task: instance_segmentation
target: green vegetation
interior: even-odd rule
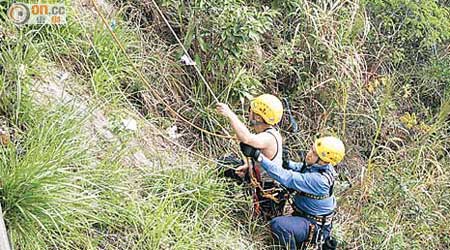
[[[238,193],[244,192],[217,177],[214,164],[194,155],[200,154],[211,159],[236,148],[233,142],[206,134],[193,128],[167,109],[163,101],[197,126],[221,134],[228,129],[214,111],[214,98],[193,68],[180,62],[183,51],[151,1],[115,1],[104,7],[107,20],[127,52],[125,56],[91,6],[79,7],[78,1],[71,1],[67,26],[16,26],[7,20],[5,3],[0,1],[1,16],[0,29],[0,125],[11,134],[11,144],[0,147],[0,201],[14,249],[261,249],[272,244],[264,224],[249,220],[250,201],[241,195],[230,195],[230,189]],[[339,213],[335,231],[343,249],[450,249],[449,211],[450,165],[450,9],[448,1],[431,1],[382,0],[349,2],[333,1],[247,1],[235,0],[213,1],[180,1],[164,0],[157,3],[219,100],[229,103],[239,114],[246,115],[247,96],[267,92],[290,98],[293,112],[300,123],[300,133],[289,133],[287,117],[281,124],[286,142],[293,152],[307,148],[316,133],[335,134],[341,137],[349,150],[345,161],[339,169],[341,177],[337,190]],[[178,127],[180,147],[174,146],[164,129]],[[122,120],[131,116],[139,123],[136,131],[123,128]],[[68,96],[59,100],[56,94],[48,92],[47,84]],[[132,157],[140,151],[148,161],[141,165]],[[128,60],[127,55],[151,85],[145,84]],[[69,80],[54,76],[56,72],[68,72]]]

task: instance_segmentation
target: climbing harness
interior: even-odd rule
[[[262,188],[258,180],[254,171],[255,169],[253,165],[252,163],[251,165],[252,160],[248,157],[244,158],[248,167],[249,165],[248,171],[250,179],[251,188],[251,192],[253,203],[253,211],[254,217],[257,217],[261,215],[261,208],[259,204],[259,199],[257,194],[258,190],[262,190]]]
[[[317,200],[323,200],[328,198],[332,196],[334,187],[335,177],[328,171],[323,170],[318,172],[327,179],[330,188],[328,193],[323,195],[319,195],[311,194],[306,192],[300,191],[292,191],[293,195],[305,196],[306,197]],[[301,172],[302,173],[303,173],[307,170],[306,169],[304,166],[306,166],[305,162],[303,166]]]
[[[333,190],[335,179],[332,174],[331,174],[327,171],[323,170],[318,172],[325,178],[326,178],[329,183],[330,187],[328,193],[324,195],[316,195],[300,191],[293,191],[290,196],[295,196],[295,195],[308,197],[309,198],[317,200],[322,200],[331,197],[333,194]],[[294,208],[294,212],[293,215],[296,216],[304,217],[310,219],[314,221],[319,225],[327,225],[331,224],[333,218],[335,213],[334,211],[331,213],[327,215],[321,216],[317,216],[309,214],[301,210],[296,206],[292,202],[292,207]],[[302,167],[301,172],[302,173],[306,172],[306,167]]]
[[[247,158],[247,161],[250,163],[249,168],[250,182],[251,186],[261,192],[262,196],[262,197],[267,198],[277,203],[281,202],[280,201],[279,198],[275,197],[277,188],[264,189],[262,185],[261,184],[260,173],[258,169],[259,168],[256,168],[252,159]]]
[[[300,210],[294,206],[294,212],[291,216],[297,216],[306,218],[312,221],[309,226],[308,234],[306,239],[301,245],[300,249],[306,249],[309,247],[313,246],[315,249],[324,250],[323,245],[327,244],[332,245],[329,241],[333,241],[334,248],[325,248],[328,249],[335,249],[337,242],[336,244],[335,240],[330,238],[324,239],[323,233],[326,226],[330,226],[330,234],[331,235],[332,226],[332,222],[335,214],[335,211],[327,215],[321,216],[316,216],[308,214]]]
[[[251,187],[254,206],[254,214],[258,216],[263,212],[267,214],[263,214],[266,218],[271,218],[275,216],[281,215],[284,203],[287,199],[287,190],[272,179],[268,180],[262,178],[260,169],[257,165],[253,159],[247,158],[247,163],[249,167],[248,174],[249,172],[249,179]],[[277,150],[272,160],[274,159],[281,153],[277,137],[270,131],[271,128],[262,131],[272,135],[276,142],[277,146]],[[273,202],[273,203],[270,209],[272,211],[261,211],[264,210],[261,206],[263,202]],[[264,201],[261,200],[263,197]]]
[[[268,182],[262,183],[259,170],[255,166],[253,160],[249,158],[246,158],[249,167],[248,171],[250,183],[253,202],[253,216],[256,217],[262,216],[268,220],[274,217],[281,215],[286,199],[287,192],[281,185],[275,184],[277,182]],[[262,187],[267,185],[272,183],[271,188],[266,189]]]
[[[291,201],[291,204],[294,210],[292,216],[296,216],[306,218],[314,222],[310,224],[307,240],[303,242],[300,249],[308,249],[308,247],[312,246],[316,249],[323,250],[323,245],[331,239],[323,239],[323,233],[326,226],[330,226],[330,234],[331,236],[332,224],[333,220],[336,212],[334,211],[328,214],[319,216],[310,214],[300,209]],[[300,191],[295,191],[291,192],[291,196],[297,195],[306,197],[317,200],[322,200],[331,197],[333,194],[333,190],[335,179],[333,175],[325,170],[323,170],[318,172],[325,178],[326,178],[330,186],[329,192],[324,195],[315,195]],[[305,162],[300,172],[305,173],[307,168]],[[333,240],[335,247],[336,242]],[[334,248],[326,248],[329,249],[336,249]],[[313,228],[313,230],[310,229]]]

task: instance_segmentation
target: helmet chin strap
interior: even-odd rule
[[[319,156],[315,162],[311,164],[307,164],[308,166],[312,166],[318,164],[319,160],[320,162],[320,158]],[[305,162],[306,164],[306,161]]]
[[[319,156],[313,165],[318,164],[320,160],[320,158]]]

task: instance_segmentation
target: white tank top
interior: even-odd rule
[[[266,157],[272,160],[272,161],[276,166],[281,168],[283,163],[282,160],[282,139],[281,135],[277,129],[273,128],[270,128],[266,130],[262,133],[268,133],[272,135],[275,139],[277,144],[277,148],[276,152],[274,156],[266,156],[265,154]],[[267,181],[274,181],[267,173],[264,169],[259,166],[259,164],[256,164],[259,169],[261,177],[261,180],[263,183]]]

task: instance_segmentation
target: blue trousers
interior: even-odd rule
[[[314,222],[308,219],[303,217],[293,216],[281,216],[275,218],[271,220],[271,227],[274,238],[283,246],[290,250],[300,249],[302,242],[306,241],[309,233],[309,225]],[[330,234],[331,229],[331,225],[324,226],[323,235],[323,239],[327,238]],[[316,233],[319,227],[316,223]]]

